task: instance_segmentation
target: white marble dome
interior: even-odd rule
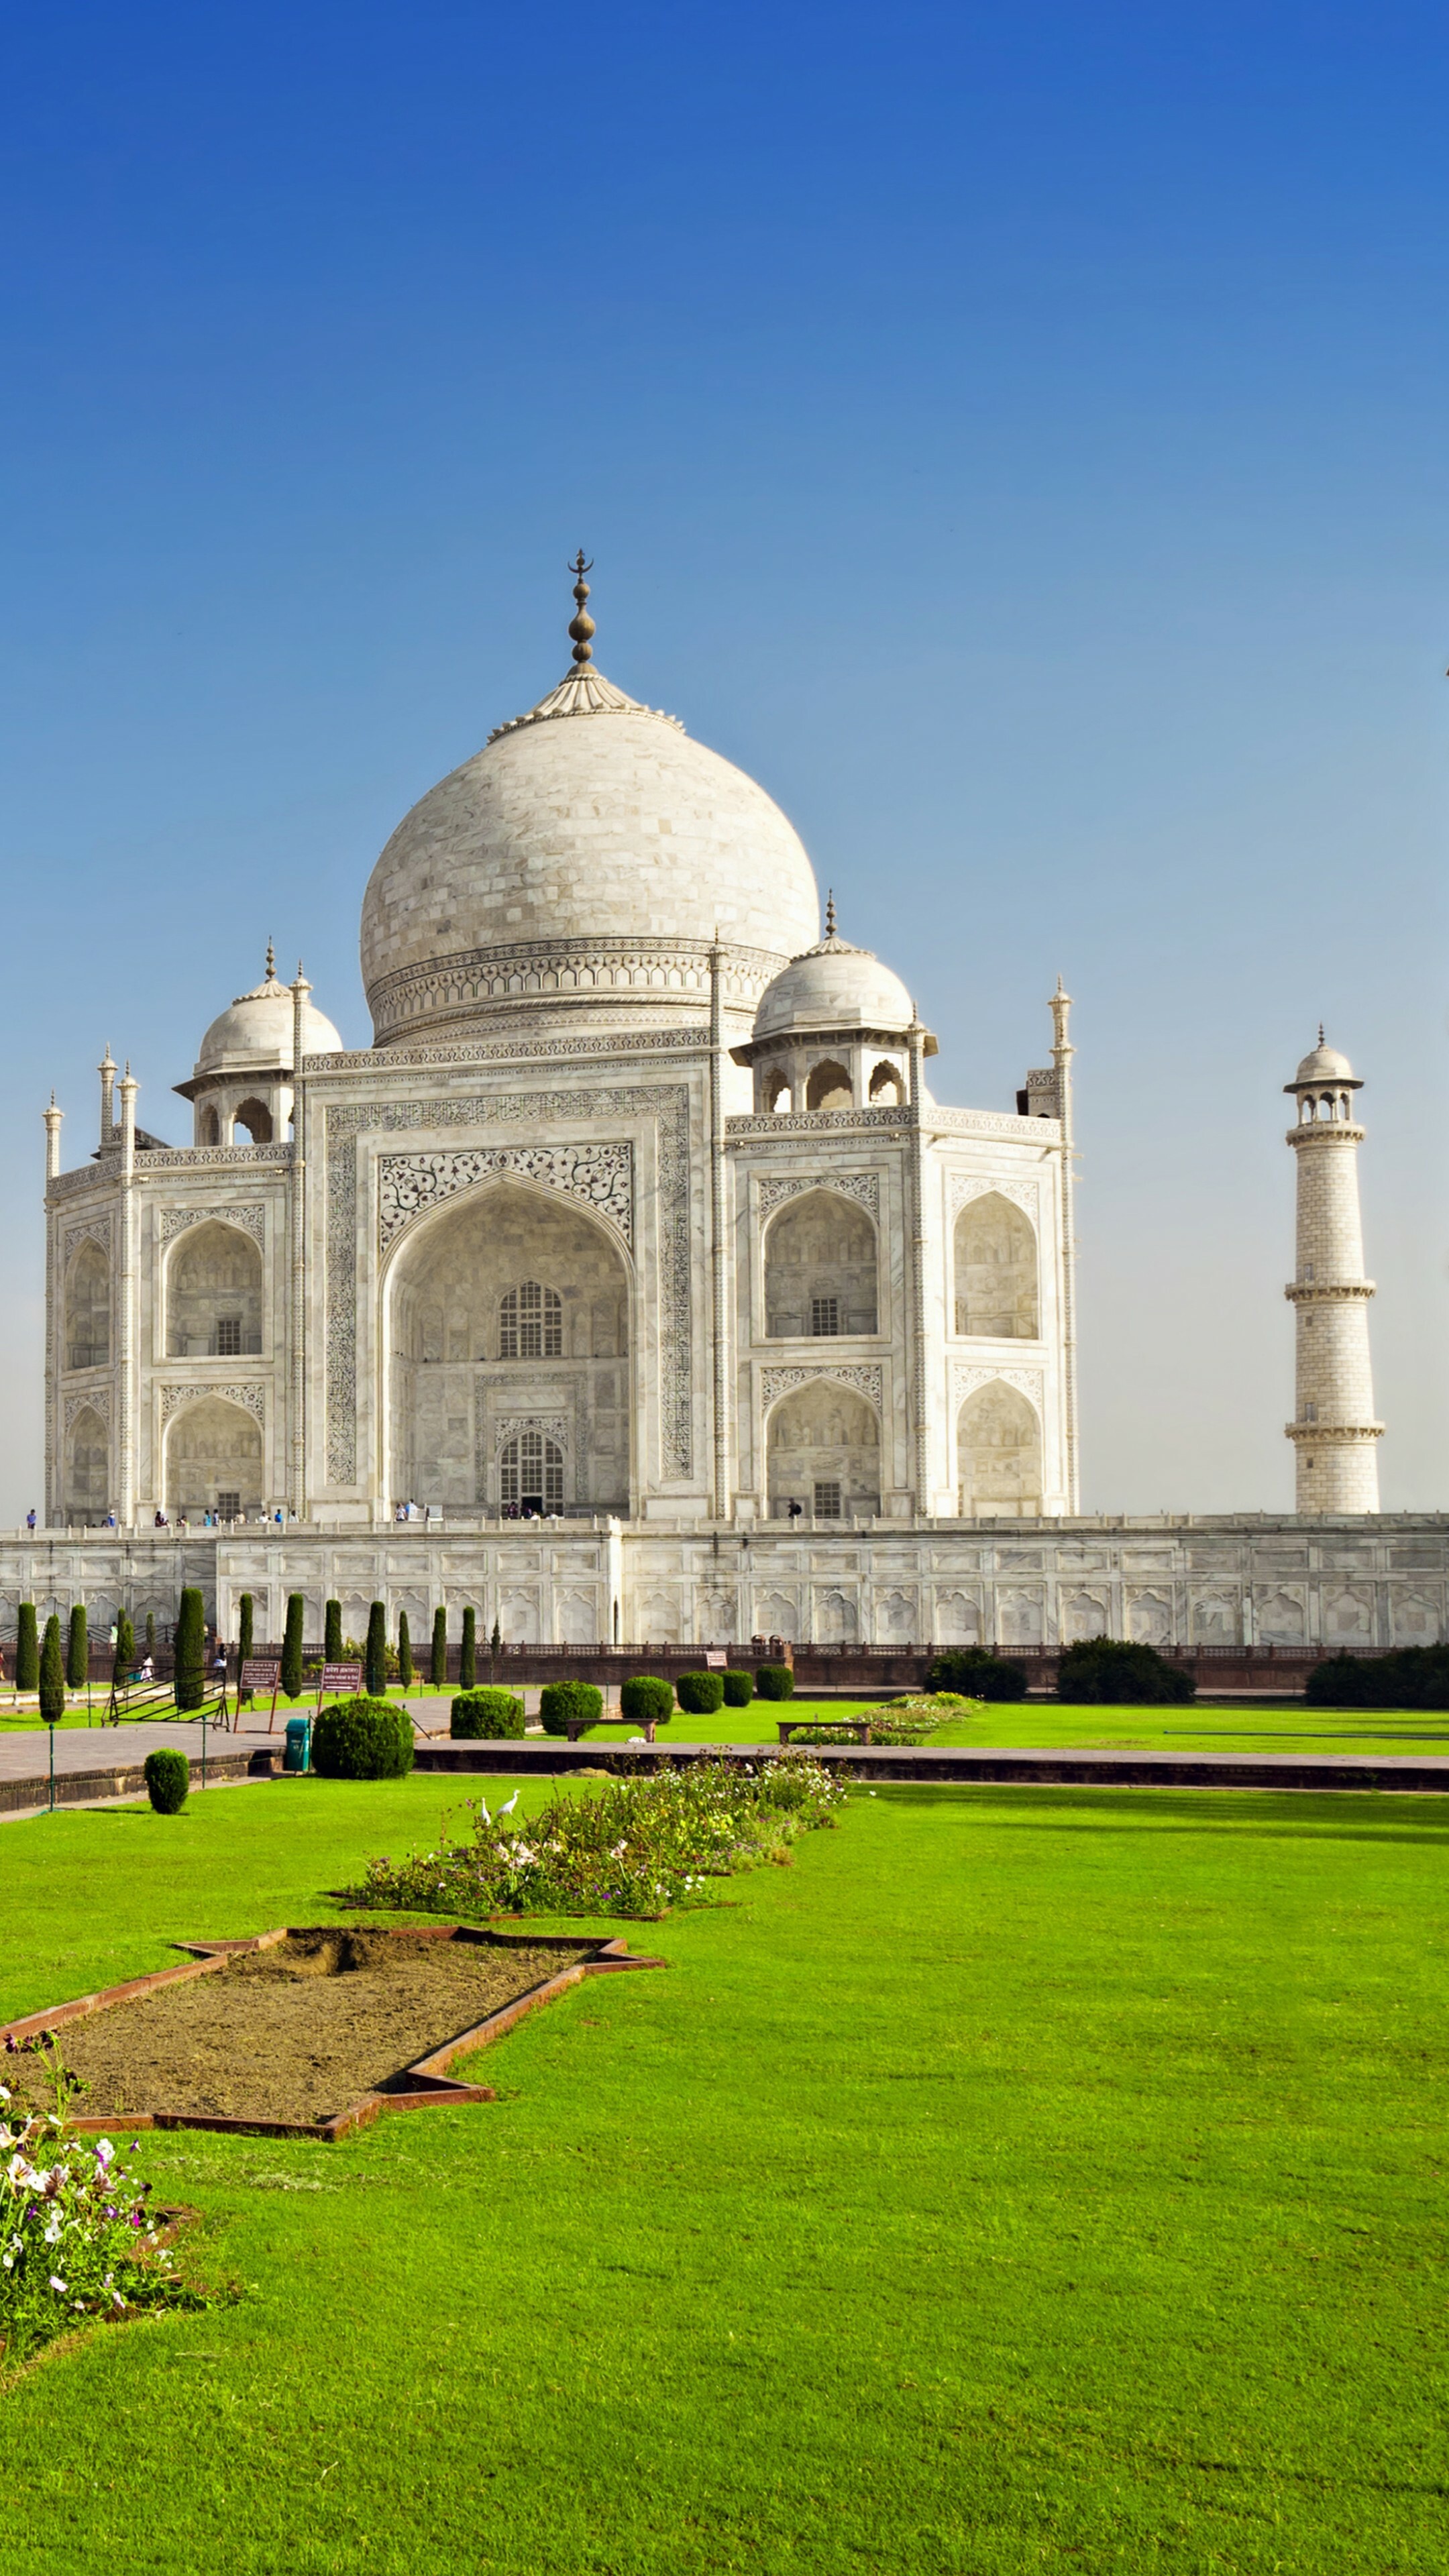
[[[911,997],[900,978],[873,954],[844,940],[832,929],[826,939],[796,956],[765,990],[756,1013],[753,1035],[758,1040],[860,1028],[883,1034],[908,1031],[915,1019]]]
[[[575,671],[529,714],[497,729],[483,749],[430,791],[398,826],[373,870],[363,905],[360,961],[378,1044],[484,1015],[590,1010],[617,1022],[621,1007],[673,998],[704,1008],[715,934],[727,956],[726,983],[732,1010],[748,1010],[776,965],[818,932],[818,896],[810,861],[792,825],[761,787],[722,757],[689,738],[677,721],[635,703],[592,669]]]
[[[1350,1061],[1339,1051],[1324,1043],[1321,1031],[1319,1045],[1300,1062],[1294,1081],[1288,1088],[1325,1082],[1343,1081],[1354,1082],[1353,1070]]]
[[[291,1068],[293,1043],[293,999],[290,990],[275,979],[270,950],[263,982],[238,998],[210,1024],[201,1042],[194,1075],[223,1072]],[[343,1041],[333,1024],[308,1001],[303,1016],[305,1051],[309,1054],[341,1052]]]

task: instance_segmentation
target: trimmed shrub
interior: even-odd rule
[[[490,1661],[495,1662],[501,1649],[501,1631],[499,1621],[496,1614],[490,1632],[489,1645]]]
[[[754,1688],[757,1698],[772,1701],[782,1701],[792,1697],[794,1689],[794,1675],[792,1667],[786,1665],[766,1664],[757,1668],[754,1677]]]
[[[1338,1708],[1444,1709],[1449,1706],[1449,1646],[1404,1648],[1371,1658],[1345,1653],[1330,1657],[1310,1670],[1305,1687],[1304,1698],[1309,1705]]]
[[[414,1669],[411,1646],[409,1621],[406,1612],[401,1612],[398,1623],[397,1670],[399,1681],[404,1691],[411,1686],[414,1676]]]
[[[34,1691],[39,1687],[39,1651],[36,1608],[33,1603],[23,1602],[18,1605],[14,1679],[16,1691]]]
[[[1061,1655],[1057,1685],[1057,1700],[1071,1704],[1145,1705],[1185,1703],[1195,1696],[1196,1683],[1191,1670],[1170,1665],[1151,1645],[1126,1640],[1095,1638],[1070,1645]]]
[[[144,1765],[144,1779],[152,1809],[159,1814],[176,1814],[185,1803],[189,1787],[189,1767],[186,1755],[178,1750],[159,1749],[147,1754]]]
[[[476,1611],[470,1606],[463,1610],[459,1668],[459,1684],[465,1691],[476,1684]]]
[[[682,1712],[695,1715],[714,1715],[724,1705],[724,1675],[718,1671],[703,1670],[684,1673],[677,1677],[674,1687],[679,1707]]]
[[[524,1703],[521,1697],[503,1688],[483,1685],[454,1697],[451,1705],[450,1734],[455,1739],[509,1740],[523,1738],[525,1733]]]
[[[366,1693],[373,1698],[385,1697],[388,1676],[388,1648],[385,1605],[380,1601],[374,1601],[370,1607],[364,1659],[364,1685]]]
[[[146,1656],[154,1660],[156,1648],[156,1628],[154,1612],[148,1610],[145,1620],[144,1635]]]
[[[303,1642],[304,1600],[300,1594],[288,1595],[280,1669],[280,1690],[287,1698],[295,1698],[300,1694],[303,1684]]]
[[[566,1681],[544,1685],[540,1695],[540,1717],[545,1733],[561,1737],[566,1736],[571,1722],[591,1726],[597,1723],[603,1711],[603,1694],[598,1686],[583,1681]]]
[[[949,1693],[992,1702],[1020,1701],[1026,1694],[1029,1676],[1025,1665],[997,1656],[979,1646],[944,1651],[928,1664],[924,1687],[929,1694]]]
[[[249,1592],[244,1592],[239,1598],[238,1656],[240,1660],[251,1659],[254,1651],[254,1596]]]
[[[113,1681],[124,1680],[134,1668],[136,1660],[134,1630],[129,1615],[122,1609],[117,1615],[116,1636],[113,1664]]]
[[[89,1659],[88,1646],[87,1613],[83,1605],[75,1604],[70,1612],[66,1660],[66,1677],[69,1687],[75,1690],[84,1688],[88,1678]]]
[[[174,1697],[178,1712],[201,1708],[206,1695],[204,1602],[200,1589],[188,1587],[181,1591],[175,1639]]]
[[[751,1703],[755,1695],[754,1677],[748,1670],[727,1669],[720,1677],[723,1690],[723,1705],[730,1708],[744,1707]]]
[[[623,1718],[639,1728],[666,1723],[672,1716],[674,1708],[674,1692],[669,1682],[661,1677],[644,1675],[628,1678],[621,1685],[620,1707]]]
[[[52,1613],[47,1620],[40,1658],[38,1683],[40,1715],[44,1723],[51,1725],[58,1724],[65,1715],[65,1676],[59,1616]]]
[[[413,1729],[407,1711],[395,1703],[362,1694],[324,1707],[312,1724],[312,1769],[322,1777],[344,1779],[390,1779],[403,1776],[412,1770],[414,1757]]]
[[[430,1682],[440,1690],[447,1685],[447,1616],[445,1607],[439,1605],[433,1615],[430,1661]]]
[[[343,1636],[342,1613],[340,1601],[328,1598],[324,1606],[324,1629],[323,1662],[336,1663],[343,1660]]]

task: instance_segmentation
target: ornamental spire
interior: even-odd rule
[[[584,575],[593,568],[592,558],[587,562],[580,547],[575,562],[568,567],[576,576],[573,594],[578,611],[566,630],[573,642],[572,661],[581,672],[593,658],[591,640],[596,631],[595,623],[589,615],[585,604],[591,592]]]
[[[836,911],[832,889],[828,889],[825,922],[826,939],[833,939],[837,936]]]
[[[264,981],[269,984],[275,980],[275,956],[273,939],[269,936],[266,953]]]

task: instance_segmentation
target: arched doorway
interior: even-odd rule
[[[567,1201],[510,1179],[472,1190],[417,1226],[400,1243],[388,1286],[388,1402],[390,1499],[454,1508],[629,1511],[631,1476],[630,1274],[613,1232]]]
[[[822,1520],[872,1517],[880,1511],[880,1429],[874,1408],[857,1393],[829,1378],[810,1381],[780,1401],[769,1416],[767,1439],[768,1510],[772,1518],[788,1517],[790,1502],[798,1503],[806,1515]]]
[[[1039,1334],[1037,1245],[1034,1227],[1020,1208],[994,1190],[969,1201],[957,1219],[954,1236],[955,1328],[958,1334],[976,1337],[1035,1339]]]
[[[962,1517],[1036,1517],[1042,1509],[1042,1444],[1039,1417],[1025,1395],[1000,1380],[979,1388],[962,1407],[958,1422],[958,1468]]]
[[[65,1366],[72,1371],[106,1364],[110,1354],[110,1288],[108,1263],[97,1242],[89,1239],[79,1247],[67,1271],[65,1285]]]
[[[768,1334],[773,1337],[873,1334],[877,1331],[877,1240],[875,1224],[863,1207],[834,1190],[813,1190],[787,1204],[771,1221],[765,1240],[765,1292]]]
[[[168,1428],[165,1447],[165,1488],[167,1508],[175,1516],[199,1517],[206,1510],[217,1512],[223,1520],[260,1511],[264,1498],[264,1456],[261,1426],[250,1412],[218,1395],[203,1395],[177,1412]]]
[[[90,1405],[78,1410],[66,1436],[65,1463],[65,1510],[68,1524],[75,1527],[98,1527],[104,1524],[109,1502],[109,1436],[105,1423]]]
[[[173,1357],[258,1355],[262,1349],[263,1279],[260,1249],[249,1234],[223,1221],[210,1220],[183,1231],[171,1255],[167,1282],[168,1352]]]

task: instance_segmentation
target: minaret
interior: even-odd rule
[[[1345,1056],[1325,1045],[1321,1026],[1318,1047],[1304,1059],[1285,1091],[1297,1100],[1298,1118],[1286,1140],[1297,1154],[1297,1276],[1284,1293],[1295,1306],[1297,1323],[1295,1420],[1285,1429],[1296,1450],[1296,1510],[1310,1515],[1373,1513],[1379,1508],[1376,1444],[1384,1427],[1374,1416],[1367,1312],[1375,1285],[1364,1276],[1356,1155],[1364,1132],[1353,1117],[1352,1094],[1362,1087]]]

